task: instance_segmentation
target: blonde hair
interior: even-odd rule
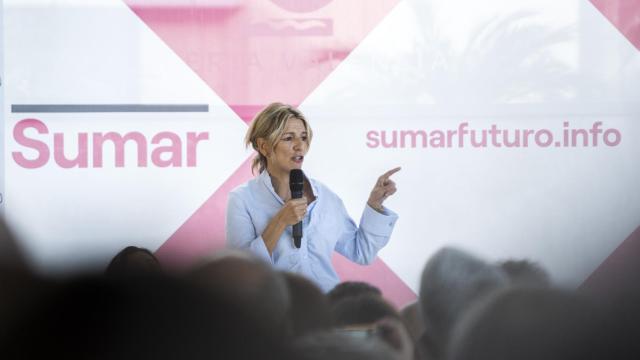
[[[257,142],[257,138],[263,138],[271,149],[273,151],[284,131],[287,121],[292,118],[298,119],[303,122],[307,134],[308,144],[310,144],[312,137],[312,131],[304,115],[297,109],[290,105],[276,102],[269,105],[262,110],[256,115],[247,131],[245,138],[245,147],[251,145],[253,149],[257,151],[257,155],[254,158],[252,164],[252,173],[257,167],[258,173],[262,173],[267,167],[267,159],[259,150]]]

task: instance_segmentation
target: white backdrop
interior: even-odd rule
[[[358,219],[375,178],[392,167],[403,166],[395,178],[400,190],[387,204],[401,215],[390,243],[379,257],[413,290],[417,290],[419,275],[427,258],[442,245],[458,245],[492,259],[527,257],[544,265],[557,282],[571,286],[581,283],[640,223],[640,168],[637,164],[640,153],[640,51],[588,1],[531,1],[401,0],[345,59],[334,63],[335,68],[300,104],[316,134],[304,170],[339,193],[353,217]],[[4,3],[4,135],[5,210],[7,219],[16,228],[33,263],[44,271],[66,271],[90,263],[104,264],[121,248],[131,243],[157,250],[250,155],[241,145],[246,126],[216,91],[122,1],[8,1]],[[139,132],[146,137],[151,154],[151,137],[166,130],[181,138],[184,157],[187,132],[209,133],[209,138],[196,147],[197,165],[176,167],[138,166],[135,143],[127,143],[125,166],[116,168],[111,144],[104,146],[104,167],[62,168],[54,162],[53,132],[64,136],[64,152],[70,159],[78,153],[78,134]],[[472,130],[490,129],[492,125],[509,132],[548,129],[556,137],[549,147],[535,145],[471,147],[468,134],[463,146],[372,147],[368,132],[457,130],[465,121]],[[210,111],[199,113],[15,113],[10,106],[19,104],[207,104]],[[47,144],[52,158],[43,166],[31,170],[19,165],[12,155],[18,152],[33,160],[38,153],[15,140],[15,124],[31,117],[47,125],[48,135],[29,129],[24,136]],[[596,121],[620,135],[618,144],[607,146],[601,133],[597,146],[555,146],[562,137],[566,121],[571,129],[591,129]],[[252,3],[226,1],[222,6],[234,8]],[[89,139],[88,159],[94,156]],[[338,52],[344,44],[330,44]]]

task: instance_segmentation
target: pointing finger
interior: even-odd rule
[[[395,168],[390,170],[384,173],[380,178],[381,179],[386,181],[388,178],[397,172],[401,170],[401,167],[397,167]]]

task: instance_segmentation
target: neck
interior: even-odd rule
[[[272,185],[275,191],[280,197],[283,201],[287,201],[291,196],[289,185],[289,174],[280,173],[267,169],[269,176],[270,176]]]

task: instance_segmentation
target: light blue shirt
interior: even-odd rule
[[[329,291],[340,281],[332,265],[332,256],[334,250],[355,262],[361,264],[370,264],[375,258],[378,251],[388,242],[398,216],[388,209],[384,209],[384,214],[378,212],[366,205],[358,227],[350,218],[341,199],[326,186],[312,179],[308,179],[316,199],[308,205],[307,212],[303,221],[303,236],[300,249],[294,247],[292,235],[292,227],[288,226],[279,239],[271,256],[261,235],[271,220],[285,204],[273,188],[270,177],[265,169],[260,175],[235,189],[229,193],[226,216],[226,233],[227,245],[234,248],[247,249],[266,261],[277,269],[298,273],[314,281],[325,292]]]

